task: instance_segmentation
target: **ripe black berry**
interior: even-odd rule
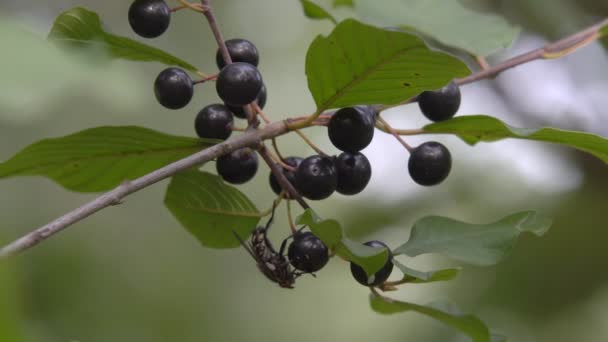
[[[279,195],[283,189],[274,176],[271,171],[269,178],[269,182],[272,189],[275,194]],[[297,169],[301,162],[302,162],[303,158],[297,157],[288,157],[283,161],[287,164]],[[295,187],[295,171],[290,171],[283,168],[279,166],[279,167],[289,182]]]
[[[259,55],[258,51],[256,47],[251,41],[244,39],[233,39],[225,41],[225,43],[231,57],[233,63],[242,62],[250,64],[257,67],[259,60]],[[219,48],[216,54],[216,63],[220,71],[226,64]]]
[[[449,84],[438,90],[434,91],[423,91],[418,97],[418,104],[423,114],[430,120],[435,122],[447,120],[454,116],[458,110],[461,102],[461,94],[458,85],[451,81]]]
[[[216,139],[225,140],[231,135],[234,121],[233,115],[227,107],[221,104],[212,104],[203,108],[198,114],[195,120],[195,129],[198,136],[202,138]]]
[[[242,106],[250,103],[256,99],[262,87],[263,83],[262,77],[256,67],[250,64],[240,62],[228,65],[222,69],[218,76],[216,83],[216,89],[218,94],[223,101],[228,104],[238,106]]]
[[[260,108],[263,109],[266,103],[267,97],[267,93],[266,86],[263,84],[261,89],[256,98],[257,103]],[[227,104],[226,105],[232,112],[235,116],[241,118],[246,119],[246,114],[242,106],[234,106]]]
[[[178,68],[167,68],[158,75],[154,84],[154,89],[156,98],[161,105],[170,109],[179,109],[184,107],[191,101],[193,94],[193,82],[189,75],[184,71]]]
[[[342,194],[347,195],[353,195],[361,192],[367,185],[371,177],[371,165],[365,155],[358,152],[353,154],[354,153],[343,152],[335,159],[335,163],[338,175],[337,191]]]
[[[449,150],[443,145],[437,142],[427,142],[413,149],[409,158],[408,167],[410,175],[415,182],[421,185],[428,186],[439,184],[448,176],[451,168],[451,156]]]
[[[145,38],[154,38],[159,36],[165,32],[170,23],[171,12],[165,1],[159,0],[135,0],[129,8],[128,17],[130,25],[134,32]]]
[[[314,155],[304,159],[296,170],[295,179],[296,188],[300,194],[312,200],[320,200],[329,197],[336,189],[338,180],[336,168],[332,159],[318,155]]]
[[[351,272],[356,281],[365,286],[376,286],[380,285],[386,281],[389,277],[392,271],[393,267],[392,259],[393,257],[392,253],[386,244],[382,242],[378,241],[369,241],[363,244],[372,247],[383,247],[388,249],[388,259],[385,265],[377,272],[373,275],[368,278],[368,277],[364,269],[358,265],[351,262]]]
[[[289,245],[288,252],[288,259],[293,267],[301,271],[308,273],[312,273],[320,270],[326,265],[329,259],[328,248],[320,239],[310,232],[304,232],[294,234],[294,241]]]
[[[335,147],[343,151],[354,153],[358,152],[370,144],[374,135],[375,122],[376,118],[376,112],[372,107],[364,106],[356,106],[343,108],[337,111],[331,118],[328,125],[328,134],[331,141]]]
[[[222,156],[217,159],[216,168],[218,173],[226,182],[234,184],[242,184],[252,179],[256,174],[258,167],[258,158],[256,152],[249,148],[242,148]]]

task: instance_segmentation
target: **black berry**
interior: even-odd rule
[[[233,116],[229,109],[224,105],[220,104],[212,104],[203,108],[198,114],[195,120],[195,129],[198,136],[203,138],[226,140],[232,133],[232,131],[234,120]]]
[[[272,189],[275,194],[279,195],[283,190],[273,174],[272,175],[272,171],[269,176],[269,182]],[[297,169],[301,162],[302,162],[303,158],[297,157],[288,157],[283,161],[287,164]],[[289,182],[295,187],[295,171],[287,170],[279,166],[279,167]]]
[[[447,120],[453,117],[458,110],[461,102],[461,94],[458,85],[451,81],[449,84],[438,90],[434,91],[425,91],[420,94],[417,101],[422,112],[428,119],[435,122]]]
[[[363,244],[372,247],[379,247],[388,249],[388,259],[384,266],[377,272],[369,278],[363,268],[356,264],[351,262],[351,272],[356,281],[365,286],[376,286],[380,285],[386,281],[389,277],[391,273],[393,268],[392,257],[392,253],[386,244],[382,242],[378,241],[369,241]]]
[[[267,97],[267,93],[266,86],[263,84],[261,89],[256,98],[257,103],[260,108],[263,109],[266,103]],[[226,105],[232,112],[235,116],[241,118],[246,119],[246,114],[242,106],[234,106],[227,104]]]
[[[296,170],[295,179],[296,188],[300,194],[312,200],[320,200],[329,197],[336,189],[338,180],[336,168],[332,159],[318,155],[314,155],[304,159]]]
[[[184,107],[189,103],[193,96],[193,82],[189,75],[184,71],[178,68],[167,68],[158,75],[154,84],[154,89],[156,98],[161,105],[170,109],[179,109]]]
[[[326,265],[329,259],[328,247],[317,237],[312,232],[304,232],[294,234],[294,241],[289,245],[288,252],[288,258],[293,267],[301,271],[308,273],[312,273],[320,270]]]
[[[258,167],[258,158],[256,152],[249,148],[242,148],[222,156],[217,159],[216,168],[218,173],[226,182],[234,184],[242,184],[252,179],[256,174]]]
[[[373,138],[376,118],[376,113],[371,106],[356,106],[343,108],[337,111],[331,118],[328,125],[328,136],[335,147],[345,152],[349,152],[354,153],[358,152],[370,144]]]
[[[262,87],[263,83],[262,77],[256,67],[250,64],[241,62],[237,63],[233,63],[224,67],[219,74],[216,83],[216,89],[219,96],[225,103],[236,106],[242,106],[250,103],[254,101],[258,95]]]
[[[338,175],[337,192],[346,195],[353,195],[361,192],[367,185],[371,177],[371,164],[365,156],[359,152],[352,154],[354,153],[343,152],[336,158],[335,163]]]
[[[409,158],[408,167],[410,175],[415,182],[421,185],[430,186],[441,183],[449,174],[451,167],[451,156],[449,150],[443,145],[437,142],[427,142],[413,149]]]
[[[146,38],[154,38],[163,34],[169,26],[171,14],[170,9],[164,0],[136,0],[130,6],[128,14],[129,23],[134,32],[139,35]]]
[[[256,47],[251,41],[244,39],[233,39],[225,41],[225,43],[231,57],[233,63],[242,62],[250,64],[257,67],[259,62],[259,55],[258,51]],[[222,69],[226,64],[219,48],[216,54],[216,63],[219,69]]]

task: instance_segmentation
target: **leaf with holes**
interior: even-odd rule
[[[370,304],[373,310],[382,314],[393,314],[407,312],[415,312],[427,316],[443,323],[453,328],[470,337],[473,342],[491,342],[491,334],[487,326],[477,317],[473,315],[463,313],[452,304],[440,302],[431,303],[426,306],[407,302],[393,300],[389,298],[376,296],[370,293]]]
[[[303,8],[304,13],[308,18],[320,20],[325,19],[329,20],[335,24],[337,24],[336,19],[328,12],[325,9],[313,2],[308,0],[300,0]]]
[[[251,201],[242,193],[234,187],[226,184],[218,176],[197,170],[189,170],[173,176],[167,190],[164,203],[169,210],[181,224],[185,228],[200,241],[203,246],[214,248],[233,248],[241,246],[234,234],[244,237],[249,236],[259,222],[262,215]]]
[[[527,232],[539,236],[545,235],[551,225],[551,220],[533,211],[527,211],[510,215],[496,222],[485,224],[472,224],[454,220],[449,218],[433,216],[422,218],[415,223],[408,241],[395,250],[394,254],[405,254],[411,257],[428,253],[438,253],[457,260],[476,265],[483,266],[493,265],[504,259],[513,249],[520,234]]]
[[[370,247],[351,240],[343,236],[342,227],[338,221],[331,219],[323,220],[311,209],[307,209],[304,213],[297,218],[296,223],[300,225],[307,225],[313,233],[327,245],[329,249],[334,251],[337,255],[348,261],[354,262],[362,267],[368,275],[372,275],[382,268],[388,257],[388,251],[383,248]]]
[[[446,121],[428,125],[423,128],[424,133],[431,133],[454,134],[458,136],[466,142],[472,145],[480,141],[489,142],[510,138],[533,140],[554,143],[563,145],[587,152],[608,163],[608,139],[600,136],[584,132],[570,131],[547,127],[538,129],[520,128],[512,127],[497,119],[492,117],[480,115],[466,116],[457,117]]]
[[[118,36],[105,31],[104,30],[98,14],[81,7],[75,7],[63,13],[57,17],[49,34],[48,39],[74,48],[95,49],[101,49],[113,58],[135,61],[157,62],[169,65],[175,65],[191,71],[197,71],[196,67],[189,63],[161,50],[125,37]]]
[[[404,275],[403,279],[408,280],[408,283],[414,283],[418,284],[435,282],[442,281],[448,281],[453,279],[457,276],[460,271],[460,268],[456,268],[446,269],[434,271],[424,272],[412,269],[406,266],[395,259],[393,259],[393,263]]]
[[[502,49],[509,48],[521,30],[499,15],[484,13],[468,8],[460,1],[430,0],[384,0],[379,7],[376,0],[357,0],[356,5],[357,13],[365,20],[380,26],[405,26],[416,31],[429,36],[445,45],[466,51],[474,55],[487,56]]]
[[[309,88],[314,98],[319,112],[327,109],[362,104],[385,104],[390,105],[400,103],[426,90],[440,88],[455,78],[468,75],[469,71],[465,64],[452,56],[428,49],[422,40],[415,36],[404,32],[379,29],[351,19],[339,23],[328,37],[318,36],[309,47],[306,58],[306,72]]]
[[[113,127],[108,126],[89,129],[63,137],[42,140],[27,147],[8,160],[0,164],[0,178],[37,175],[46,176],[68,189],[81,192],[98,192],[112,189],[124,181],[137,178],[175,161],[183,158],[211,145],[213,141],[169,135],[145,128],[133,126],[121,126]]]

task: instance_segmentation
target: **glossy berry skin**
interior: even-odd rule
[[[184,107],[189,103],[193,96],[193,82],[189,75],[181,69],[177,68],[167,68],[160,73],[156,79],[154,85],[154,90],[156,98],[161,105],[170,109],[179,109]]]
[[[408,164],[408,168],[411,178],[417,183],[424,186],[430,186],[439,184],[447,177],[451,169],[451,156],[449,150],[443,145],[437,142],[427,142],[413,149],[409,158]]]
[[[417,99],[420,108],[423,114],[430,120],[436,122],[447,120],[453,117],[458,110],[461,102],[461,94],[458,85],[452,82],[440,89],[435,91],[425,91],[420,94]]]
[[[217,159],[216,166],[217,172],[226,182],[234,184],[242,184],[252,179],[258,171],[258,157],[255,151],[249,148],[242,148],[222,156]]]
[[[255,66],[247,63],[240,62],[228,65],[221,70],[216,81],[216,90],[221,99],[227,104],[235,106],[243,106],[254,101],[262,88],[263,83],[262,76]]]
[[[233,63],[242,62],[250,64],[257,67],[259,62],[259,53],[255,45],[251,41],[244,39],[232,39],[225,41],[229,54]],[[218,48],[216,55],[216,63],[220,71],[226,64],[220,50]]]
[[[295,184],[296,188],[301,195],[312,200],[320,200],[329,197],[336,189],[338,180],[336,167],[332,159],[328,157],[324,157],[319,155],[315,155],[304,159],[296,170],[295,179]]]
[[[376,118],[376,114],[372,108],[367,106],[356,106],[343,108],[337,111],[331,118],[328,125],[328,135],[334,146],[342,151],[347,152],[354,153],[358,152],[370,144],[373,138]]]
[[[352,195],[360,193],[368,184],[372,174],[371,165],[368,159],[361,152],[353,153],[343,152],[334,160],[338,174],[337,192],[338,192],[344,195]]]
[[[263,109],[266,103],[267,97],[267,93],[266,86],[262,84],[262,87],[256,98],[257,103],[260,108]],[[246,114],[242,106],[234,106],[227,104],[225,105],[231,110],[234,115],[235,116],[239,118],[246,119]]]
[[[275,194],[279,195],[283,190],[273,174],[272,175],[272,171],[269,176],[269,182],[272,189]],[[303,158],[297,157],[288,157],[283,161],[287,164],[297,169],[303,160]],[[289,182],[295,187],[295,171],[287,170],[280,166],[279,167]]]
[[[195,130],[198,136],[202,138],[216,139],[225,140],[231,135],[234,122],[234,118],[232,113],[225,105],[219,104],[212,104],[203,108],[198,114],[195,120]]]
[[[304,232],[294,234],[294,241],[288,246],[288,258],[292,266],[297,269],[306,273],[311,273],[316,272],[323,268],[327,263],[329,259],[328,247],[317,237],[312,232]]]
[[[167,29],[169,27],[171,15],[170,9],[164,0],[136,0],[130,6],[128,14],[129,23],[134,32],[140,36],[146,38],[154,38],[163,34]]]
[[[380,247],[387,248],[389,253],[387,262],[381,269],[368,279],[367,275],[364,269],[358,265],[351,262],[351,273],[355,280],[361,284],[365,286],[378,286],[385,282],[389,277],[392,271],[393,267],[392,259],[393,257],[392,253],[386,244],[382,242],[378,241],[369,241],[363,244],[372,247]]]

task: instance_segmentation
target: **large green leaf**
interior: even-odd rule
[[[356,0],[357,13],[364,19],[380,26],[405,26],[429,36],[446,45],[467,51],[473,55],[486,56],[505,48],[509,47],[519,34],[520,29],[512,25],[502,17],[492,14],[475,11],[466,7],[459,1],[431,0],[386,0],[382,2],[382,6],[378,6],[378,2],[374,0]]]
[[[338,23],[335,18],[328,12],[325,9],[313,2],[308,0],[300,0],[303,7],[304,13],[308,18],[315,19],[327,19],[336,24]]]
[[[47,39],[54,41],[76,47],[91,48],[100,48],[107,52],[110,57],[135,61],[158,62],[169,65],[176,65],[195,72],[198,69],[189,63],[161,50],[125,37],[118,36],[105,31],[104,30],[98,14],[81,7],[75,7],[63,13],[57,17]]]
[[[351,240],[343,236],[343,231],[341,225],[334,219],[322,220],[312,209],[308,209],[295,220],[297,224],[308,226],[312,232],[326,244],[328,248],[344,259],[355,263],[359,265],[366,271],[369,276],[381,269],[386,262],[388,257],[388,250],[381,248],[370,247]]]
[[[236,234],[245,240],[255,228],[262,215],[245,195],[235,188],[224,183],[218,176],[197,170],[189,170],[173,176],[166,193],[165,205],[180,223],[199,240],[202,245],[213,248],[234,248],[240,245],[234,234]]]
[[[386,314],[392,314],[412,311],[429,317],[439,321],[469,336],[473,342],[491,342],[491,335],[487,326],[477,317],[473,315],[460,312],[454,305],[443,303],[432,303],[426,306],[400,301],[393,300],[385,297],[381,297],[371,294],[370,297],[370,303],[373,310],[379,313]]]
[[[512,127],[495,118],[481,115],[474,116],[461,116],[447,121],[431,124],[424,127],[424,132],[431,133],[440,133],[453,134],[457,135],[466,142],[470,144],[474,144],[480,141],[485,141],[489,142],[507,138],[512,138],[542,141],[564,145],[578,149],[589,153],[608,163],[608,139],[589,133],[549,128],[533,129]]]
[[[407,279],[409,283],[414,283],[418,284],[452,280],[457,276],[460,271],[460,268],[453,268],[434,271],[424,272],[416,270],[406,266],[395,259],[394,258],[393,264],[400,269],[400,270],[404,275],[404,279]]]
[[[471,224],[443,217],[432,216],[423,218],[415,223],[408,241],[395,250],[394,254],[405,254],[411,257],[428,253],[439,253],[454,259],[468,263],[483,266],[493,265],[504,259],[513,249],[520,234],[526,232],[541,236],[547,232],[551,225],[551,220],[531,211],[526,211],[510,215],[496,222],[485,224]]]
[[[405,32],[379,29],[350,19],[339,23],[328,37],[318,36],[309,47],[306,58],[306,71],[309,88],[320,112],[326,109],[361,104],[397,104],[414,96],[425,90],[440,88],[453,79],[467,75],[469,71],[465,64],[459,60],[446,54],[428,49],[421,39]]]
[[[131,126],[122,127],[101,127],[89,129],[63,137],[42,140],[27,147],[8,160],[0,164],[0,178],[14,176],[37,175],[45,176],[71,190],[83,192],[97,192],[111,189],[124,181],[136,178],[196,152],[211,144],[200,139],[169,135],[141,127]]]

